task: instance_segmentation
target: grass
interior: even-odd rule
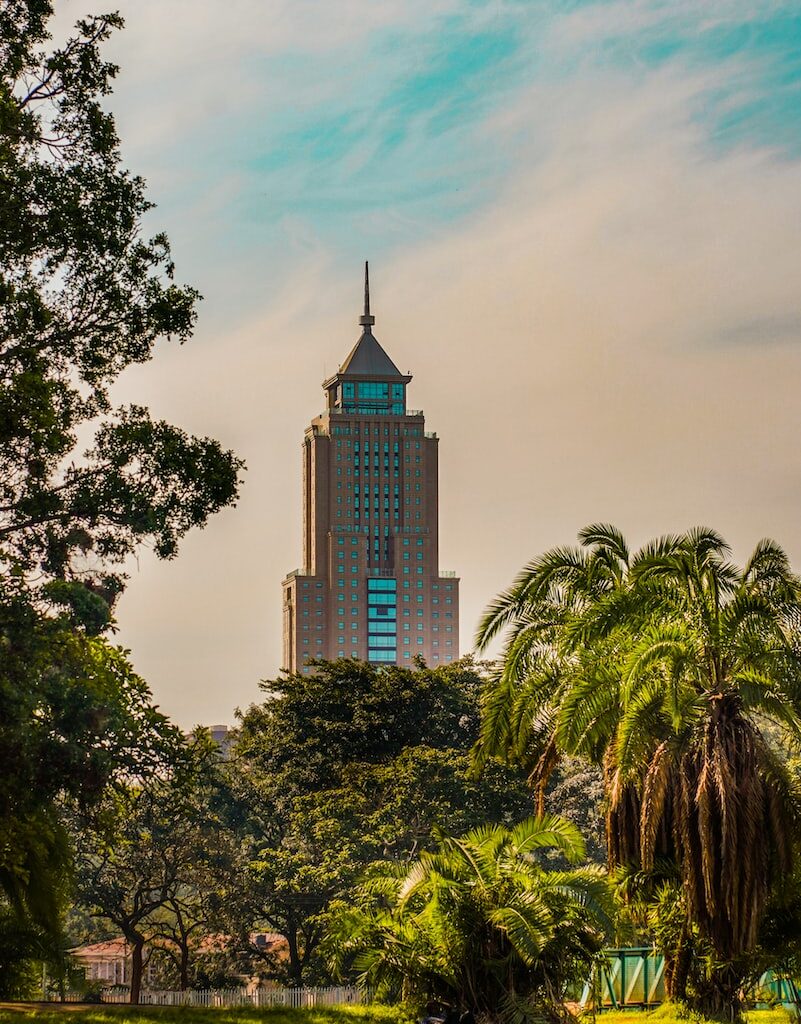
[[[119,1024],[411,1024],[412,1018],[400,1007],[373,1005],[294,1009],[281,1007],[263,1008],[132,1007],[125,1005],[88,1006],[84,1004],[0,1004],[0,1024]],[[680,1016],[671,1006],[664,1006],[652,1011],[606,1011],[596,1015],[596,1024],[703,1024],[702,1017]],[[778,1006],[774,1009],[750,1011],[747,1015],[748,1024],[796,1024],[797,1017]],[[583,1019],[588,1022],[591,1015],[585,1015]]]
[[[260,1009],[250,1008],[142,1007],[119,1005],[90,1006],[78,1004],[48,1005],[0,1004],[0,1024],[120,1024],[409,1024],[410,1019],[402,1008],[376,1005],[329,1007],[302,1009],[275,1007]]]
[[[605,1011],[596,1015],[597,1024],[643,1024],[647,1021],[651,1024],[702,1024],[704,1019],[698,1015],[680,1015],[673,1007],[666,1005],[649,1012],[635,1010]],[[748,1024],[796,1024],[797,1020],[795,1015],[780,1007],[770,1009],[749,1011],[746,1015]]]

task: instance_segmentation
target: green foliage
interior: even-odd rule
[[[379,669],[361,662],[320,663],[312,676],[285,676],[264,685],[270,697],[263,704],[251,707],[243,717],[232,773],[232,786],[238,798],[239,823],[248,836],[243,865],[246,880],[242,893],[231,892],[232,927],[238,925],[243,946],[247,946],[245,931],[255,924],[286,936],[290,951],[284,979],[294,983],[328,978],[317,951],[326,927],[325,911],[330,901],[347,893],[357,883],[366,866],[377,860],[405,863],[431,844],[434,825],[461,832],[486,821],[512,824],[529,814],[530,803],[523,775],[494,761],[480,782],[472,776],[469,752],[479,730],[478,694],[483,681],[468,662],[433,670]],[[270,959],[264,969],[274,975],[278,965]]]
[[[127,365],[148,361],[160,336],[188,339],[195,319],[196,291],[173,284],[173,267],[166,237],[142,238],[141,217],[150,207],[142,180],[122,168],[114,121],[101,105],[119,69],[101,58],[101,45],[123,22],[117,14],[79,20],[71,40],[51,54],[43,51],[52,4],[40,1],[4,5],[0,57],[0,451],[0,558],[9,565],[81,582],[93,592],[113,597],[122,579],[104,570],[87,570],[84,557],[90,550],[97,563],[118,563],[142,541],[150,540],[161,557],[172,557],[181,534],[235,499],[239,462],[212,440],[191,438],[171,425],[151,421],[145,409],[137,406],[112,411],[108,388]],[[95,442],[78,460],[73,453],[79,427],[95,422]]]
[[[660,859],[674,862],[679,872],[688,924],[713,951],[704,1006],[735,1009],[743,959],[755,949],[772,883],[789,872],[801,814],[798,787],[765,733],[766,722],[787,744],[796,745],[801,737],[801,588],[780,547],[762,540],[742,570],[730,563],[728,546],[713,530],[699,529],[658,539],[632,555],[618,530],[594,525],[581,533],[581,548],[552,550],[530,564],[488,610],[478,636],[483,644],[506,628],[509,632],[502,667],[485,696],[485,717],[478,758],[500,753],[528,767],[541,794],[560,755],[581,755],[603,766],[607,808],[606,830],[610,861],[650,873]]]
[[[19,918],[21,928],[43,929],[57,935],[65,892],[72,867],[72,852],[63,823],[63,807],[69,803],[88,815],[108,785],[122,778],[146,775],[168,763],[177,735],[151,703],[148,688],[132,669],[123,651],[112,647],[104,640],[75,630],[58,618],[39,615],[19,589],[14,597],[0,591],[0,645],[5,655],[0,673],[0,889]]]
[[[214,791],[219,786],[217,749],[202,732],[177,753],[170,765],[149,779],[111,794],[107,801],[104,832],[84,829],[77,820],[78,899],[90,914],[108,922],[125,937],[132,950],[131,1000],[137,1003],[142,976],[145,942],[158,939],[161,953],[173,966],[173,979],[182,990],[189,986],[191,957],[201,937],[210,931],[219,894],[217,880],[228,872],[233,854],[230,837],[213,811]]]
[[[584,859],[584,843],[575,827],[558,816],[524,820],[512,829],[486,825],[458,838],[437,831],[437,849],[425,853],[405,871],[383,868],[362,886],[355,908],[341,902],[332,911],[332,930],[326,947],[339,974],[355,971],[361,984],[411,999],[421,1008],[430,999],[492,1019],[521,1020],[534,1015],[561,1017],[561,1003],[569,985],[586,979],[611,927],[612,901],[604,870],[597,866],[548,871],[541,863],[542,854],[555,849],[572,865]]]
[[[195,323],[196,291],[176,284],[167,238],[142,236],[142,217],[150,208],[142,179],[123,169],[113,117],[102,107],[118,69],[101,56],[102,45],[123,22],[117,14],[82,19],[65,45],[48,53],[50,0],[9,0],[0,8],[0,906],[16,912],[21,930],[57,932],[60,893],[70,869],[70,853],[60,818],[62,804],[88,811],[115,778],[147,774],[163,763],[171,732],[122,652],[98,638],[111,628],[113,605],[126,580],[120,566],[143,542],[161,557],[172,557],[184,533],[236,499],[241,463],[212,439],[191,437],[176,427],[153,420],[142,406],[113,409],[109,390],[125,367],[150,360],[159,337],[187,340]],[[78,437],[89,439],[86,451],[78,450]]]

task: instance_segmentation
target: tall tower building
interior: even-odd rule
[[[409,664],[420,654],[432,668],[458,659],[459,581],[454,573],[439,570],[438,531],[438,437],[426,431],[423,411],[407,409],[407,389],[412,377],[401,373],[372,332],[375,320],[370,311],[368,267],[365,263],[364,313],[360,319],[362,334],[337,373],[323,383],[327,407],[306,429],[302,446],[303,474],[303,565],[283,580],[283,668],[302,672],[310,658],[354,658],[378,664]]]

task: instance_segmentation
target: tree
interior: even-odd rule
[[[742,570],[730,564],[728,546],[713,530],[699,529],[656,541],[632,556],[617,530],[594,525],[582,533],[583,548],[552,551],[531,564],[488,613],[480,630],[483,643],[506,623],[511,627],[503,671],[488,695],[483,743],[486,751],[535,752],[583,754],[603,764],[607,802],[607,837],[610,861],[652,871],[659,857],[674,860],[680,875],[688,929],[696,928],[715,954],[704,991],[695,994],[703,1009],[738,1014],[738,994],[747,958],[754,949],[773,882],[791,869],[801,807],[795,783],[764,734],[767,721],[794,743],[801,737],[801,589],[781,548],[762,540]]]
[[[327,926],[326,911],[330,901],[352,889],[366,866],[378,859],[407,863],[431,843],[434,824],[463,831],[485,821],[513,823],[529,814],[530,804],[523,774],[493,761],[480,783],[472,775],[469,752],[478,735],[481,679],[469,662],[435,669],[381,668],[345,660],[332,663],[319,662],[311,675],[284,676],[264,684],[269,699],[244,713],[231,770],[239,817],[233,826],[246,836],[243,894],[231,894],[232,915],[238,919],[243,947],[252,928],[265,927],[286,937],[288,957],[284,979],[296,985],[328,976],[318,951]],[[276,970],[271,955],[264,966]]]
[[[37,615],[24,599],[16,603],[0,593],[0,640],[4,656],[0,678],[0,886],[22,932],[47,933],[50,948],[57,947],[62,912],[72,872],[73,850],[63,819],[67,806],[90,819],[107,788],[161,770],[170,759],[178,734],[152,704],[146,684],[133,670],[124,652],[102,640],[66,626],[62,619]]]
[[[212,439],[192,437],[168,423],[153,420],[141,405],[113,409],[109,388],[127,366],[149,360],[161,336],[184,341],[191,335],[198,297],[196,290],[176,284],[168,241],[162,233],[148,240],[142,233],[142,217],[150,208],[142,179],[122,168],[113,117],[102,107],[118,69],[101,58],[102,43],[123,24],[118,14],[81,19],[65,46],[46,52],[51,0],[8,0],[0,10],[0,755],[14,766],[0,773],[0,886],[22,919],[34,912],[31,885],[23,892],[37,855],[30,836],[50,837],[50,860],[53,865],[60,849],[59,800],[96,801],[113,775],[127,772],[139,740],[151,751],[160,725],[141,682],[135,682],[123,655],[99,638],[111,627],[114,602],[125,583],[123,561],[142,544],[151,545],[160,558],[174,557],[181,536],[236,499],[241,462]],[[55,920],[51,909],[38,914],[37,925]],[[85,452],[77,450],[78,438],[93,436]],[[37,899],[57,889],[55,874]],[[58,871],[69,870],[63,856]]]
[[[480,827],[458,838],[437,832],[437,846],[404,870],[384,871],[363,885],[357,907],[337,904],[329,951],[339,972],[356,970],[361,984],[404,995],[421,1006],[431,999],[456,1009],[468,1009],[485,1019],[525,1020],[539,1017],[561,1019],[568,986],[586,979],[610,929],[611,898],[605,873],[599,866],[548,871],[538,860],[543,851],[555,850],[574,866],[584,858],[584,844],[576,828],[558,816],[525,820],[510,830],[497,825]]]
[[[157,938],[175,955],[182,987],[188,987],[190,957],[197,931],[208,922],[207,914],[215,880],[214,867],[220,868],[220,845],[225,843],[225,834],[210,809],[216,770],[216,749],[202,733],[179,752],[169,770],[117,794],[108,802],[106,834],[88,833],[78,842],[78,899],[92,914],[108,921],[121,931],[131,949],[131,1003],[139,1003],[147,942]]]

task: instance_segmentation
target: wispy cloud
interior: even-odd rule
[[[414,396],[441,437],[443,564],[463,574],[465,644],[482,605],[528,557],[597,518],[616,520],[637,539],[700,522],[716,524],[743,550],[765,532],[775,534],[801,563],[796,536],[801,494],[797,382],[801,377],[801,122],[797,116],[801,19],[795,3],[743,0],[604,2],[374,2],[307,3],[123,0],[130,27],[115,45],[123,71],[117,100],[129,161],[149,176],[182,271],[208,295],[196,342],[128,375],[119,392],[237,447],[251,465],[243,502],[189,542],[178,562],[160,566],[146,559],[122,606],[123,635],[170,711],[219,719],[232,701],[256,696],[255,680],[277,668],[280,634],[279,578],[298,561],[300,485],[296,448],[304,425],[319,409],[318,383],[352,345],[358,308],[358,259],[373,257],[379,336],[399,363],[415,371]]]

